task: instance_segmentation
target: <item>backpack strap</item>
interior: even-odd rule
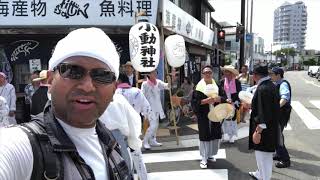
[[[38,120],[35,120],[28,123],[21,124],[21,128],[28,136],[32,147],[34,159],[33,171],[32,174],[31,179],[50,179],[54,180],[63,179],[63,166],[62,162],[61,155],[54,152],[53,148],[45,131],[42,122]]]
[[[118,144],[116,140],[112,134],[105,126],[105,125],[98,120],[97,123],[96,129],[99,139],[101,143],[101,146],[104,152],[106,152],[106,156],[105,158],[107,165],[108,163],[109,179],[112,180],[129,180],[133,179],[132,173],[131,172],[128,167],[126,162],[123,158],[120,148],[125,148],[127,147],[122,147]]]

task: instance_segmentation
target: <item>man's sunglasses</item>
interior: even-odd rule
[[[83,67],[76,65],[66,63],[62,63],[55,67],[54,70],[58,70],[59,74],[64,78],[76,80],[79,80],[83,78],[88,72],[93,81],[94,81],[101,84],[109,84],[116,80],[115,74],[114,73],[103,68],[97,68],[89,70],[89,71]]]
[[[211,72],[213,71],[204,71],[206,72],[202,72],[202,74],[208,74],[208,75],[213,73]]]

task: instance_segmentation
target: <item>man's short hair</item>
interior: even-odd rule
[[[121,82],[121,83],[125,83],[130,84],[129,79],[125,73],[120,73],[119,76],[118,80],[122,81]]]
[[[259,65],[255,66],[253,70],[253,74],[259,75],[265,77],[266,75],[267,77],[269,73],[268,72],[268,66],[266,65]]]
[[[213,70],[213,67],[210,65],[206,65],[202,68],[201,72],[206,68],[211,68],[209,69]]]
[[[31,74],[34,74],[39,75],[41,71],[40,70],[36,70]]]

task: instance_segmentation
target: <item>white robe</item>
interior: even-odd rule
[[[160,115],[161,120],[162,119],[165,118],[164,110],[163,110],[161,102],[160,94],[161,90],[165,89],[169,89],[168,83],[166,83],[158,79],[157,80],[156,79],[157,83],[156,85],[150,85],[148,81],[144,81],[142,84],[141,89],[143,93],[147,99],[150,104],[153,113]]]
[[[6,85],[0,86],[0,96],[4,97],[6,99],[9,109],[9,111],[16,111],[16,95],[14,86],[8,83],[4,84]],[[8,119],[10,124],[16,124],[16,121],[14,115],[13,117],[9,117],[9,119]]]
[[[115,92],[115,94],[120,94],[124,96],[131,105],[136,111],[138,114],[142,113],[143,115],[148,117],[150,120],[150,113],[151,109],[150,105],[148,101],[141,90],[137,88],[133,87],[129,88],[117,88]]]
[[[112,130],[119,129],[122,134],[128,138],[127,140],[128,142],[128,146],[134,150],[140,150],[142,145],[142,141],[139,137],[141,133],[141,118],[140,116],[133,108],[128,102],[125,98],[125,97],[120,94],[115,94],[113,97],[113,101],[110,103],[105,111],[99,119],[104,123],[109,130]]]

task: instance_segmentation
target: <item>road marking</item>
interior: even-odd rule
[[[192,170],[180,171],[160,172],[148,173],[148,179],[151,180],[179,180],[177,179],[186,180],[196,180],[194,179],[203,180],[228,180],[228,170],[226,169],[206,169],[202,170]]]
[[[193,151],[185,151],[173,152],[157,153],[153,153],[143,154],[143,159],[145,163],[149,163],[168,162],[180,161],[195,160],[200,160],[201,158],[199,150],[195,150]],[[217,159],[226,159],[226,153],[225,149],[219,149],[217,155],[214,157]]]
[[[292,101],[291,106],[292,104],[292,107],[301,119],[309,129],[320,129],[320,120],[315,117],[312,113],[303,106],[300,102],[296,101]]]
[[[315,82],[313,81],[305,80],[305,83],[314,85],[315,86],[320,87],[320,85],[315,84]]]
[[[245,126],[238,129],[238,136],[235,138],[236,140],[244,138],[249,136],[249,127],[247,126]]]
[[[247,126],[245,126],[238,129],[238,136],[234,139],[237,140],[242,139],[248,137],[249,135],[249,127]],[[291,125],[288,123],[284,130],[291,131],[292,129]]]
[[[311,100],[310,103],[311,103],[319,109],[320,109],[320,100]]]

